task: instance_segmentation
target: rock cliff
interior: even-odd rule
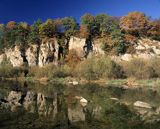
[[[51,62],[56,62],[59,58],[60,46],[57,39],[55,38],[43,38],[40,44],[31,44],[25,51],[25,57],[29,66],[33,66],[37,65],[41,67]],[[135,52],[133,53],[127,53],[117,56],[110,57],[114,60],[119,61],[123,60],[128,61],[134,58],[141,58],[148,59],[156,57],[160,57],[160,42],[144,38],[140,39],[139,39],[137,43],[133,46],[133,48]],[[95,39],[92,41],[83,38],[73,37],[73,35],[70,39],[68,49],[70,51],[75,50],[77,53],[79,57],[84,58],[88,57],[90,55],[104,55],[105,53],[101,48],[101,40],[97,39]],[[4,61],[5,57],[14,66],[12,67],[20,66],[24,64],[24,58],[19,46],[15,46],[14,48],[5,49],[4,53],[0,55],[0,64]]]
[[[23,59],[20,51],[20,47],[19,46],[15,46],[12,50],[12,48],[8,49],[5,50],[5,53],[7,60],[11,61],[10,62],[13,66],[14,67],[18,66],[16,67],[18,67],[22,65],[23,65]]]
[[[148,39],[144,38],[140,39],[139,39],[137,43],[137,44],[134,45],[135,53],[126,53],[122,55],[116,56],[112,56],[112,59],[118,61],[123,60],[121,61],[125,60],[123,61],[128,61],[134,58],[141,58],[146,59],[159,58],[160,56],[160,42],[158,41]]]
[[[59,46],[56,39],[55,38],[51,38],[49,39],[43,39],[40,45],[36,44],[30,44],[28,48],[26,48],[25,53],[25,57],[27,61],[29,66],[33,66],[37,65],[41,67],[50,62],[53,62],[58,60],[58,56]],[[13,67],[18,67],[23,65],[24,63],[24,58],[22,54],[19,46],[15,46],[14,48],[5,49],[5,51],[4,53],[0,55],[0,65],[4,60],[6,56],[8,62],[9,60]]]
[[[49,39],[43,39],[41,44],[40,46],[38,58],[38,65],[40,66],[44,66],[44,65],[49,63],[50,62],[56,61],[58,60],[58,56],[59,46],[57,40],[53,38]]]

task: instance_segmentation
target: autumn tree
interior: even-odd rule
[[[122,30],[123,31],[127,33],[133,34],[138,36],[144,34],[146,29],[147,29],[148,19],[145,15],[144,13],[138,12],[132,12],[130,13],[126,16],[122,17],[120,20],[120,26]]]
[[[16,23],[17,22],[11,21],[7,23],[6,27],[7,29],[11,29],[15,28],[16,24]]]

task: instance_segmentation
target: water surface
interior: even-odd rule
[[[118,87],[109,86],[105,87],[100,86],[96,84],[89,84],[74,86],[70,85],[54,84],[42,85],[38,83],[25,83],[4,81],[0,83],[0,129],[160,129],[160,123],[159,121],[160,115],[156,114],[156,116],[147,116],[153,112],[153,115],[160,105],[160,96],[159,91],[156,91],[145,88],[131,89],[125,89]],[[142,101],[150,104],[154,107],[151,109],[135,109],[132,104],[137,101]],[[148,113],[145,117],[137,113],[141,110]],[[80,102],[82,98],[88,102],[84,104]]]

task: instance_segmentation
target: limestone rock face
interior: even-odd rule
[[[93,48],[93,52],[96,56],[98,54],[103,55],[106,53],[102,50],[101,45],[102,44],[100,39],[96,39],[95,41],[94,39]]]
[[[11,63],[13,66],[14,67],[18,67],[22,65],[23,63],[23,59],[21,55],[20,48],[17,46],[15,46],[14,49],[9,48],[11,49],[6,49],[5,52],[5,54],[7,58]]]
[[[28,62],[28,65],[31,66],[35,66],[36,65],[38,61],[37,58],[38,50],[38,46],[37,45],[33,45],[29,47],[26,51],[26,58]]]
[[[149,59],[155,57],[160,57],[160,42],[158,41],[156,41],[148,39],[142,38],[143,39],[139,40],[137,46],[135,47],[136,51],[137,58],[138,57],[146,59]]]
[[[47,38],[43,39],[39,46],[34,44],[29,46],[25,51],[25,57],[27,61],[29,66],[33,66],[37,65],[40,66],[44,66],[44,65],[49,63],[50,62],[56,61],[58,60],[58,56],[59,46],[56,39],[54,38]],[[1,55],[0,56],[0,65],[6,55],[7,60],[9,60],[13,66],[14,67],[18,67],[24,64],[24,57],[22,57],[22,52],[21,54],[20,48],[19,46],[15,46],[12,50],[12,48],[8,49],[5,49],[5,53]]]
[[[56,61],[58,58],[58,54],[59,46],[56,39],[52,38],[53,39],[43,39],[43,40],[40,46],[39,55],[39,59],[38,57],[39,63],[37,64],[41,67],[44,66],[44,65],[49,63],[50,62]]]
[[[5,50],[4,54],[0,55],[0,64],[5,59],[6,59],[12,63],[13,67],[18,67],[24,64],[24,62],[25,58],[26,58],[27,61],[29,66],[33,66],[37,65],[41,67],[51,62],[55,62],[59,59],[58,58],[60,50],[60,47],[56,38],[44,38],[40,44],[41,45],[31,45],[26,49],[24,54],[23,57],[19,46],[15,46],[14,48],[6,49]],[[133,54],[127,53],[117,56],[116,55],[111,57],[113,60],[118,61],[129,61],[134,58],[152,59],[153,58],[158,57],[159,59],[160,55],[160,42],[148,39],[142,38],[134,45],[135,53]],[[101,39],[95,39],[92,41],[86,40],[88,39],[73,37],[73,35],[70,39],[69,44],[69,51],[73,50],[77,52],[77,55],[81,58],[88,57],[93,54],[96,55],[104,55],[105,53],[101,48]],[[27,57],[24,58],[24,55]]]
[[[125,54],[121,56],[121,59],[125,61],[128,61],[132,59],[132,55],[130,54]]]
[[[99,39],[89,42],[87,42],[87,39],[74,37],[72,37],[70,38],[69,47],[69,51],[72,50],[76,50],[76,51],[79,56],[79,57],[83,57],[87,55],[88,56],[92,54],[96,54],[95,55],[99,54],[104,55],[104,51],[101,49],[101,45],[100,40],[97,40]]]
[[[160,42],[158,41],[156,41],[148,39],[143,38],[139,40],[138,40],[137,44],[134,46],[135,50],[135,53],[134,54],[126,53],[122,55],[116,56],[112,56],[111,58],[116,61],[129,61],[133,59],[134,58],[150,59],[155,58],[160,58]]]
[[[84,57],[85,55],[85,53],[84,48],[86,43],[86,39],[82,38],[72,37],[70,38],[69,47],[69,51],[73,50],[77,50],[76,51],[79,57]]]

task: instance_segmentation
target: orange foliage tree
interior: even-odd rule
[[[120,24],[121,30],[126,32],[127,33],[133,34],[137,35],[144,34],[144,33],[148,26],[147,27],[148,23],[148,19],[145,15],[144,13],[138,12],[132,12],[130,13],[126,16],[122,17],[120,20]]]
[[[16,26],[16,22],[12,21],[9,21],[6,26],[7,29],[12,29]]]

